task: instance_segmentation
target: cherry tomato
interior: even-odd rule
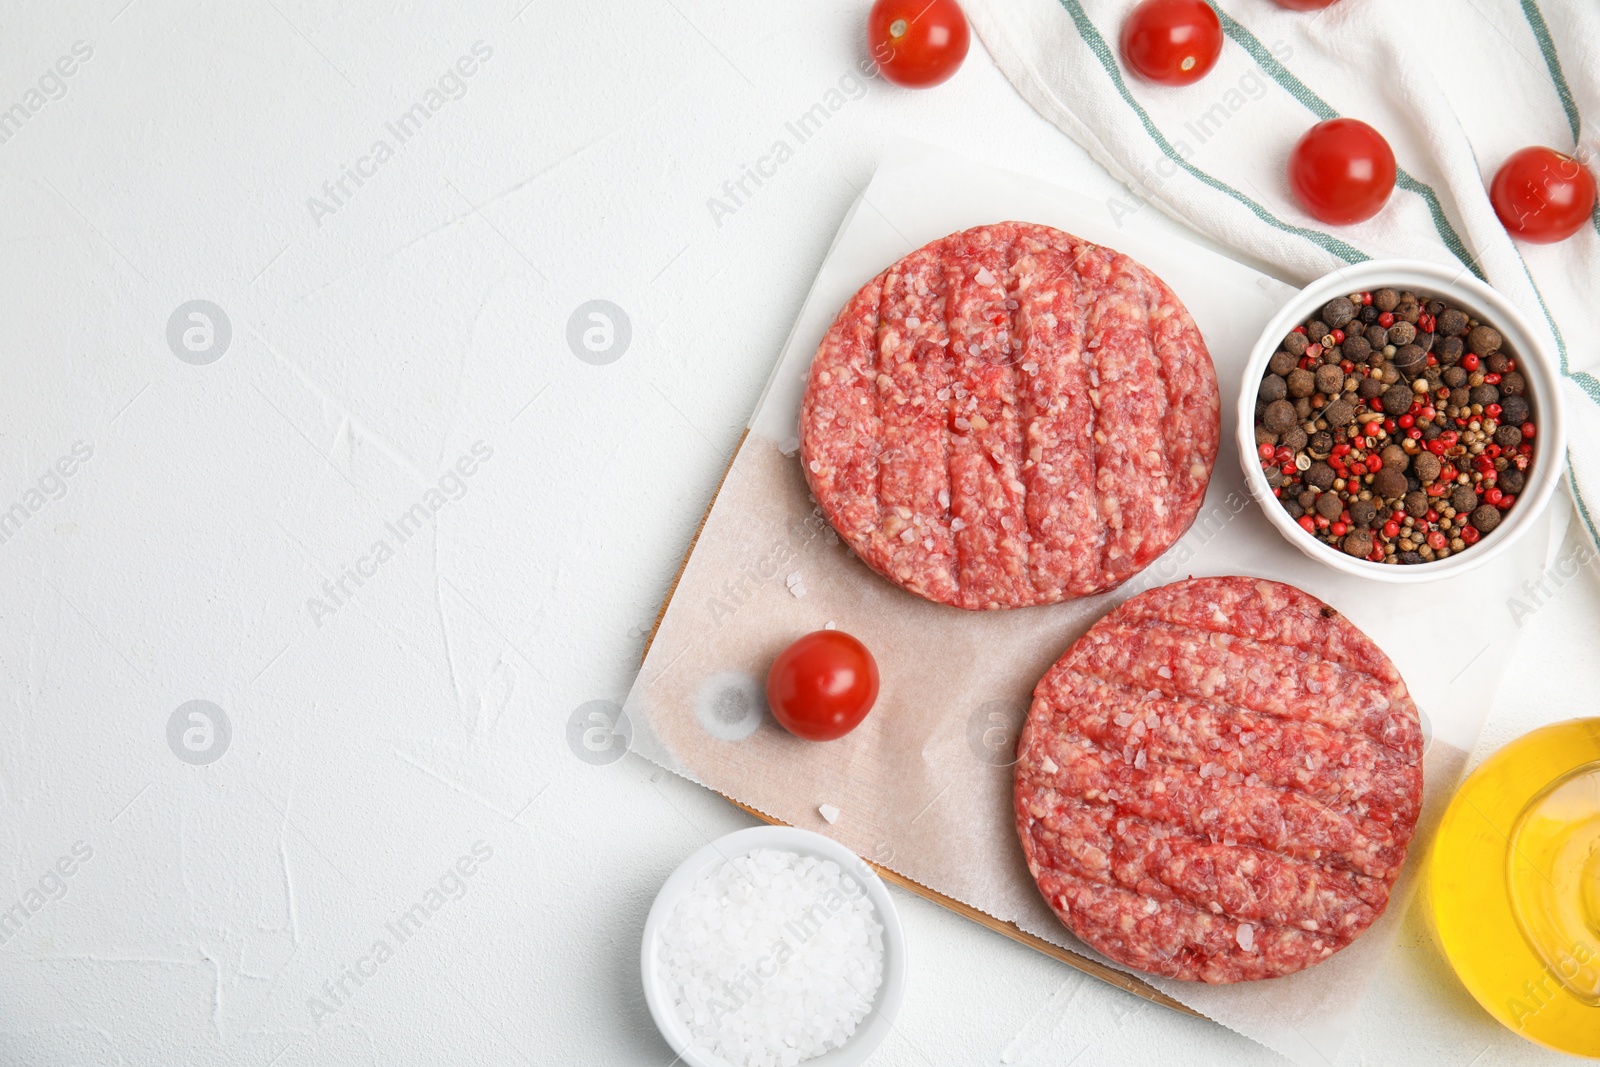
[[[1133,9],[1124,23],[1121,36],[1122,55],[1128,67],[1148,80],[1166,85],[1181,86],[1193,84],[1210,72],[1222,52],[1223,34],[1219,18],[1215,10],[1203,0],[1144,0]]]
[[[1280,7],[1298,11],[1307,11],[1323,9],[1332,5],[1338,0],[1275,0]]]
[[[1317,123],[1298,141],[1291,152],[1288,165],[1288,179],[1294,195],[1307,212],[1326,224],[1344,225],[1368,220],[1382,209],[1394,188],[1397,170],[1395,157],[1387,141],[1375,129],[1360,120],[1340,118]]]
[[[873,656],[859,640],[839,630],[822,630],[808,634],[787,647],[772,664],[767,681],[768,704],[778,722],[799,738],[815,741],[833,740],[850,732],[867,716],[879,692],[879,673]]]
[[[869,13],[867,31],[869,53],[885,78],[894,84],[914,88],[930,87],[948,79],[960,68],[969,50],[970,32],[966,18],[957,0],[876,0]]]
[[[1574,158],[1548,148],[1530,147],[1514,153],[1501,167],[1494,177],[1490,191],[1491,201],[1502,223],[1513,236],[1529,242],[1543,244],[1565,240],[1582,228],[1592,215],[1596,201],[1596,182],[1589,170]]]

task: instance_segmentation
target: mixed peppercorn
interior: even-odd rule
[[[1498,331],[1442,301],[1388,288],[1338,297],[1285,337],[1261,382],[1255,410],[1255,439],[1266,479],[1288,514],[1311,535],[1344,553],[1377,563],[1414,564],[1438,560],[1466,550],[1496,528],[1526,486],[1537,428],[1524,377]]]

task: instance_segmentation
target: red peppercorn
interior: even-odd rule
[[[1496,506],[1503,510],[1509,510],[1515,502],[1516,497],[1511,494],[1505,494]]]
[[[1431,524],[1436,523],[1439,517],[1438,512],[1434,509],[1430,507],[1424,515],[1424,522]]]
[[[1452,465],[1447,464],[1442,467],[1439,477],[1441,481],[1450,482],[1455,481],[1459,475],[1459,471]]]
[[[1351,361],[1346,359],[1341,361],[1339,365],[1342,371],[1347,375],[1353,373],[1356,365]],[[1342,342],[1342,338],[1338,339]]]
[[[1427,537],[1427,543],[1436,550],[1445,548],[1447,544],[1447,540],[1444,534],[1440,531],[1435,530],[1429,533]]]
[[[1352,520],[1348,508],[1340,512],[1339,520],[1349,526],[1352,522]]]
[[[1413,427],[1407,431],[1407,437],[1413,440],[1419,440],[1422,436],[1422,430],[1419,428]]]
[[[1427,444],[1427,450],[1436,455],[1442,455],[1446,450],[1446,446],[1441,438],[1436,438]]]
[[[1279,445],[1274,454],[1277,462],[1282,463],[1289,461],[1293,458],[1293,452],[1288,446]]]
[[[1490,404],[1485,407],[1484,414],[1488,417],[1494,419],[1498,419],[1502,412],[1502,407],[1498,404]]]
[[[1307,348],[1305,352],[1305,356],[1310,359],[1315,359],[1320,357],[1324,351],[1323,346],[1319,343],[1311,343]]]
[[[1395,318],[1392,312],[1384,312],[1379,315],[1378,324],[1386,330],[1394,324]]]
[[[1347,454],[1352,450],[1352,446],[1348,443],[1341,442],[1335,445],[1333,451],[1333,455],[1343,456]]]
[[[1444,495],[1447,487],[1442,483],[1436,482],[1425,490],[1428,496],[1435,497]],[[1434,513],[1430,509],[1430,515]]]
[[[1258,450],[1261,459],[1266,460],[1271,460],[1274,456],[1274,447],[1269,443],[1264,442],[1259,445]]]
[[[1520,427],[1523,439],[1533,439],[1536,435],[1536,427],[1534,423],[1530,421],[1522,424]]]
[[[1497,487],[1488,490],[1484,495],[1485,502],[1492,505],[1498,506],[1504,498],[1505,494]]]
[[[1516,370],[1516,361],[1513,359],[1508,359],[1505,368],[1505,373],[1509,373]]]
[[[1397,423],[1400,428],[1409,429],[1413,427],[1415,422],[1415,415],[1408,413],[1400,416]]]
[[[1376,473],[1383,469],[1383,463],[1380,456],[1375,455],[1370,457],[1366,460],[1366,466],[1369,473]]]
[[[1403,521],[1407,516],[1403,508],[1395,508],[1392,513],[1392,517],[1396,522]]]
[[[1294,327],[1292,332],[1298,333],[1303,335],[1307,332],[1304,325],[1300,325],[1295,327]]]
[[[1361,302],[1363,306],[1370,306],[1373,301],[1373,294],[1369,291],[1363,291],[1361,294]]]
[[[1502,449],[1500,445],[1496,443],[1491,443],[1486,446],[1483,454],[1493,459],[1501,457]]]
[[[1397,522],[1391,521],[1383,525],[1382,532],[1385,537],[1394,538],[1398,536],[1400,527]]]
[[[1481,473],[1488,474],[1494,470],[1494,466],[1492,460],[1485,455],[1480,455],[1474,459],[1474,467]]]
[[[1365,463],[1361,462],[1356,462],[1351,467],[1352,473],[1358,477],[1363,476],[1369,473],[1369,469]]]
[[[1316,516],[1316,524],[1318,528],[1326,529],[1329,525],[1329,520],[1320,514]]]
[[[1396,420],[1391,417],[1384,419],[1382,424],[1385,431],[1392,433],[1396,428]]]
[[[1491,372],[1484,375],[1484,380],[1486,384],[1497,385],[1502,381],[1502,374]]]
[[[1520,457],[1524,457],[1532,454],[1533,446],[1531,443],[1525,441],[1517,447],[1517,451]],[[1519,469],[1525,469],[1525,463],[1519,461],[1518,465]]]
[[[1346,333],[1341,329],[1335,329],[1331,331],[1336,344],[1341,344],[1346,340]]]
[[[1426,362],[1428,366],[1437,366],[1438,364],[1437,356],[1432,353],[1428,353],[1426,357]]]
[[[1459,434],[1453,430],[1446,430],[1440,434],[1439,439],[1445,443],[1446,447],[1452,447],[1459,442]]]
[[[1470,372],[1478,369],[1480,362],[1479,355],[1469,352],[1462,357],[1459,364],[1466,370]]]
[[[1273,490],[1273,495],[1276,497],[1281,498],[1282,494],[1282,487],[1275,487]]]
[[[1463,541],[1470,545],[1476,543],[1480,537],[1480,531],[1474,526],[1470,525],[1461,530],[1460,535]]]
[[[1316,529],[1315,521],[1313,517],[1308,515],[1303,515],[1297,521],[1301,528],[1310,533],[1315,533]]]
[[[1291,477],[1298,473],[1298,469],[1293,461],[1282,463],[1281,469],[1284,474]]]
[[[1347,524],[1341,521],[1337,521],[1332,523],[1330,532],[1337,537],[1343,537],[1348,531]]]

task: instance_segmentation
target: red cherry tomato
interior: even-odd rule
[[[879,673],[873,656],[859,640],[839,630],[822,630],[808,634],[787,647],[774,662],[767,678],[768,704],[778,722],[799,738],[815,741],[833,740],[850,732],[867,716],[879,692]]]
[[[1276,0],[1279,6],[1296,11],[1307,11],[1323,9],[1332,5],[1338,0]]]
[[[1591,216],[1596,202],[1596,182],[1591,172],[1576,159],[1548,148],[1530,147],[1514,153],[1496,173],[1490,188],[1491,200],[1498,216],[1512,236],[1534,243],[1551,243],[1567,239],[1584,226]]]
[[[1291,151],[1287,174],[1293,194],[1308,213],[1326,224],[1344,225],[1368,220],[1382,209],[1394,188],[1397,170],[1395,157],[1387,141],[1375,129],[1360,120],[1341,118],[1320,122],[1303,135]]]
[[[1190,85],[1204,77],[1215,65],[1222,49],[1223,33],[1217,12],[1203,0],[1144,0],[1133,9],[1124,23],[1121,36],[1122,55],[1128,67],[1149,81],[1176,86]]]
[[[914,88],[930,87],[946,80],[959,69],[969,50],[970,32],[966,17],[956,0],[876,0],[869,13],[867,31],[869,53],[885,78],[894,84]]]

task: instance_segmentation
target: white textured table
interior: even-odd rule
[[[978,46],[955,83],[912,94],[859,78],[861,2],[438,5],[72,1],[9,15],[0,69],[1,313],[7,337],[0,401],[0,694],[0,1063],[20,1064],[660,1063],[673,1059],[643,1010],[636,948],[650,897],[669,869],[707,838],[750,821],[720,800],[628,756],[607,764],[579,758],[568,723],[586,702],[621,700],[650,622],[836,226],[890,133],[904,133],[1109,198],[1127,195],[1018,98]],[[1273,1056],[1217,1026],[1150,1007],[897,890],[914,955],[899,1029],[875,1064],[1026,1063],[1268,1062]],[[1542,1062],[1553,1058],[1501,1031],[1449,976],[1416,913],[1344,1062]],[[1553,590],[1527,624],[1484,747],[1586,708],[1600,684],[1600,600],[1586,575]],[[620,307],[608,352],[568,347],[573,312],[596,298]],[[803,141],[787,124],[817,114]]]

